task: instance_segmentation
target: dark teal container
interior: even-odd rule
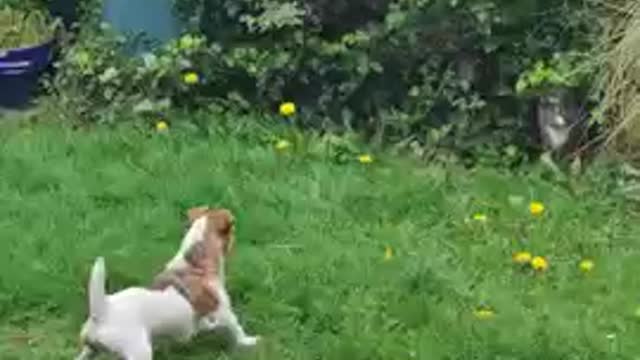
[[[107,23],[111,25],[113,29],[127,36],[130,41],[130,50],[133,54],[137,54],[152,50],[157,46],[162,45],[179,36],[182,28],[179,20],[173,9],[173,0],[103,0],[103,20]]]
[[[71,30],[73,24],[77,22],[78,18],[77,7],[77,0],[49,0],[49,10],[52,16],[57,18],[61,18],[66,29]]]

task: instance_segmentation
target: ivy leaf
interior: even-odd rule
[[[250,32],[264,33],[276,29],[281,29],[287,27],[294,27],[303,25],[303,18],[306,12],[298,7],[297,3],[291,2],[280,3],[272,1],[264,2],[263,11],[259,16],[255,16],[246,14],[241,16],[240,20],[245,23]]]
[[[527,88],[527,81],[523,78],[519,78],[516,84],[516,93],[518,94],[522,94]]]
[[[162,99],[157,101],[154,101],[148,98],[145,98],[133,107],[133,112],[138,114],[143,113],[159,112],[168,110],[171,106],[171,100],[167,98]]]
[[[119,73],[117,69],[113,67],[108,67],[99,77],[99,81],[103,84],[109,82],[114,79],[118,77]]]
[[[391,11],[385,18],[385,24],[387,31],[391,31],[399,29],[406,22],[407,16],[406,12],[401,10],[397,10],[395,11]]]
[[[369,64],[370,69],[374,72],[379,74],[384,72],[384,69],[382,65],[378,62],[377,62],[374,61]]]

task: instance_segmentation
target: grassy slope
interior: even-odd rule
[[[3,129],[0,134],[0,323],[0,350],[3,359],[68,359],[74,354],[78,329],[85,313],[84,285],[90,264],[97,255],[105,255],[112,289],[146,282],[175,251],[181,235],[184,209],[195,204],[222,204],[236,211],[238,222],[238,247],[230,267],[229,286],[243,324],[250,332],[265,335],[267,340],[256,352],[222,354],[214,338],[201,337],[194,348],[164,344],[158,351],[159,359],[211,359],[214,353],[222,358],[277,359],[632,359],[640,350],[640,327],[633,315],[640,286],[636,217],[602,191],[588,191],[578,198],[538,178],[500,175],[490,171],[466,172],[436,168],[418,168],[399,161],[381,161],[365,167],[359,164],[339,165],[302,156],[281,156],[268,148],[245,141],[213,136],[205,140],[183,135],[149,136],[127,130],[76,132],[41,126],[34,129]],[[550,271],[537,277],[511,265],[511,252],[525,248],[550,259]],[[543,200],[549,210],[542,219],[531,219],[526,208],[530,199]],[[483,321],[472,317],[475,305],[488,303],[498,311],[494,319]],[[575,266],[582,254],[595,257],[596,270],[585,278]],[[464,222],[476,210],[489,214],[487,223]],[[382,260],[386,244],[396,250],[392,262]],[[519,205],[512,196],[523,198]]]

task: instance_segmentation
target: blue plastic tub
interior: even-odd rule
[[[39,76],[47,67],[51,63],[52,43],[49,42],[44,44],[36,46],[0,51],[0,107],[9,108],[22,108],[28,105],[38,85]]]

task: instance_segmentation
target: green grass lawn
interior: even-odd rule
[[[376,159],[373,164],[338,163],[288,150],[283,154],[266,145],[236,136],[192,136],[190,132],[173,129],[162,135],[126,129],[66,130],[48,124],[29,127],[5,126],[0,129],[0,349],[2,359],[70,359],[76,352],[77,334],[86,313],[85,282],[95,256],[105,255],[111,290],[148,282],[177,249],[184,223],[184,211],[190,206],[206,204],[227,206],[237,214],[237,248],[228,266],[228,286],[245,329],[266,339],[255,351],[225,352],[214,336],[200,336],[193,347],[162,342],[157,351],[157,359],[329,359],[333,360],[410,359],[636,359],[640,351],[640,318],[635,313],[640,303],[640,267],[637,214],[600,182],[584,180],[579,192],[571,192],[538,174],[508,175],[497,171],[418,166],[393,158]],[[540,274],[513,264],[511,254],[522,249],[548,258],[549,270]],[[596,266],[590,274],[582,274],[576,265],[584,257],[592,258]],[[547,209],[540,218],[529,214],[529,201],[542,201]],[[477,318],[473,311],[484,305],[496,313],[488,319]],[[474,213],[486,214],[486,222],[471,219]],[[394,256],[385,259],[386,247],[391,247]]]

